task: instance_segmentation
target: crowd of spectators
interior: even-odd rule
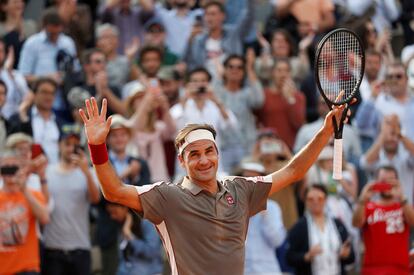
[[[414,225],[414,2],[410,0],[155,0],[0,0],[0,274],[144,274],[170,274],[161,243],[154,226],[125,207],[105,200],[89,160],[86,140],[78,110],[84,107],[85,98],[95,97],[99,103],[106,97],[108,104],[108,114],[113,116],[107,143],[110,161],[125,184],[144,185],[159,181],[180,182],[185,174],[177,160],[173,141],[178,130],[188,123],[209,123],[216,129],[220,160],[219,175],[262,176],[279,169],[314,136],[329,109],[319,95],[314,75],[314,56],[318,42],[330,30],[340,27],[350,28],[359,35],[364,45],[366,65],[357,103],[352,106],[352,116],[344,129],[343,180],[332,179],[332,144],[326,147],[303,180],[278,192],[269,199],[266,210],[251,218],[246,244],[245,274],[410,274],[410,251],[414,246],[410,227]],[[376,188],[374,182],[390,183],[390,189]]]

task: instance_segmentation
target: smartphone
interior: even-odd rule
[[[80,154],[80,152],[84,150],[82,146],[80,145],[75,145],[74,147],[73,154]]]
[[[372,191],[377,192],[387,192],[391,190],[392,189],[392,185],[388,183],[384,182],[377,182],[376,184],[375,182],[371,188]]]
[[[19,167],[15,165],[12,165],[8,166],[4,166],[0,167],[0,174],[3,176],[12,176],[16,174],[19,169]]]
[[[32,150],[32,154],[31,158],[34,159],[40,155],[44,153],[44,151],[40,144],[35,144],[37,143],[33,144],[32,143],[31,152]]]
[[[203,26],[203,16],[201,15],[197,15],[195,18],[195,24],[199,26]]]
[[[276,142],[262,142],[260,145],[260,152],[264,154],[278,154],[282,152],[282,148],[280,144]]]

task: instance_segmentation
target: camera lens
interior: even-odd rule
[[[0,167],[0,174],[4,176],[12,176],[16,174],[19,169],[19,167],[15,165],[11,165],[7,166],[4,166]]]

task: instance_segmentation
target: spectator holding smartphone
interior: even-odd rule
[[[3,151],[0,161],[0,172],[3,185],[0,189],[0,274],[40,274],[39,240],[36,231],[36,221],[43,225],[49,222],[49,212],[46,205],[46,201],[42,193],[27,187],[27,178],[29,174],[28,166],[23,166],[19,156],[14,151]]]
[[[411,204],[407,203],[407,199],[402,191],[398,176],[397,170],[391,166],[382,166],[376,170],[375,183],[370,183],[366,185],[362,191],[353,215],[353,225],[362,229],[365,248],[365,255],[361,273],[365,275],[378,274],[411,274],[409,270],[409,226],[414,226],[414,210]]]

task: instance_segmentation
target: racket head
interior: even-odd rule
[[[317,49],[315,57],[315,77],[320,93],[331,109],[331,105],[341,105],[350,102],[356,95],[364,75],[365,63],[365,55],[361,39],[351,30],[343,28],[339,28],[332,31],[325,35],[319,43]],[[344,91],[342,96],[339,95],[342,90]]]

